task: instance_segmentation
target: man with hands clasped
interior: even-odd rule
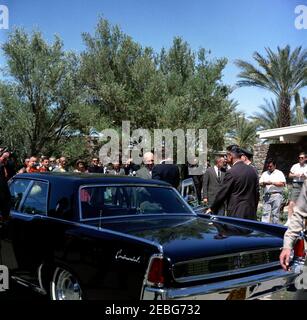
[[[263,172],[260,178],[259,182],[260,186],[264,188],[263,207],[262,222],[277,224],[279,223],[280,210],[283,200],[283,190],[286,184],[286,180],[284,174],[280,170],[276,169],[276,161],[270,158],[267,162],[267,171]]]

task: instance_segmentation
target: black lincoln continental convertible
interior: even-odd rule
[[[297,276],[294,271],[284,272],[279,265],[279,255],[285,228],[252,221],[207,215],[194,211],[176,190],[164,182],[128,177],[119,177],[85,174],[48,173],[44,174],[19,174],[10,181],[10,189],[12,197],[12,207],[9,220],[0,224],[1,250],[1,263],[9,268],[11,278],[56,300],[109,299],[253,299],[286,288],[292,284]]]

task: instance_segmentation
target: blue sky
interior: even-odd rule
[[[51,41],[56,33],[63,39],[66,50],[80,51],[84,48],[81,37],[82,32],[93,32],[99,16],[102,15],[113,24],[118,24],[124,32],[132,36],[134,40],[144,45],[153,47],[157,52],[163,47],[169,47],[174,36],[182,36],[191,46],[195,50],[201,47],[211,50],[211,58],[227,57],[229,62],[224,72],[223,82],[233,86],[237,80],[238,69],[233,63],[237,58],[252,62],[252,54],[256,51],[263,53],[266,46],[276,50],[277,46],[283,47],[288,44],[293,48],[307,45],[307,30],[297,30],[294,25],[296,16],[294,11],[296,6],[302,4],[307,6],[307,0],[218,0],[214,1],[204,0],[71,0],[0,0],[0,4],[4,4],[9,7],[10,19],[10,30],[15,26],[22,26],[28,31],[35,29],[41,30],[47,40]],[[266,91],[255,88],[238,88],[231,97],[238,101],[239,105],[238,109],[250,114],[258,110],[258,106],[263,104],[263,99],[272,97]],[[0,30],[0,44],[4,41],[8,31]],[[0,56],[0,66],[5,63],[4,57]],[[307,88],[301,94],[307,97]]]

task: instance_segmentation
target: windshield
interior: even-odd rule
[[[194,214],[185,202],[174,190],[170,188],[143,186],[87,186],[81,188],[79,196],[80,204],[80,219],[86,219],[95,218],[124,215],[149,214]]]

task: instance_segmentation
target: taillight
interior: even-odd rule
[[[294,247],[294,257],[298,257],[303,258],[305,257],[305,250],[304,239],[298,239],[295,244]]]
[[[163,258],[157,257],[155,257],[151,260],[148,273],[147,280],[151,285],[162,286],[163,286],[165,280],[164,275],[164,262]]]

